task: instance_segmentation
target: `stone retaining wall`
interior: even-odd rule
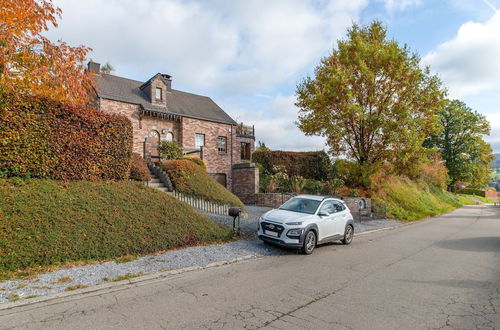
[[[288,193],[257,193],[259,194],[255,194],[255,204],[261,206],[265,206],[275,208],[279,207],[281,205],[287,201],[295,195]]]

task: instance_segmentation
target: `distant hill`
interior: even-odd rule
[[[500,168],[500,154],[495,154],[494,156],[496,157],[494,161],[493,160],[492,168]]]

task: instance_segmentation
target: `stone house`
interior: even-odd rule
[[[97,91],[98,107],[101,111],[123,115],[129,118],[133,127],[133,151],[140,154],[149,161],[157,161],[159,157],[157,147],[163,141],[177,141],[182,147],[186,157],[199,157],[206,163],[208,172],[220,183],[232,191],[232,165],[249,161],[254,148],[255,136],[253,127],[237,123],[209,97],[194,94],[173,89],[171,75],[158,73],[145,82],[139,81],[102,73],[97,76]],[[87,68],[96,72],[100,72],[100,64],[90,61]]]

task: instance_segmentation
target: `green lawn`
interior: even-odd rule
[[[216,224],[209,219],[197,213],[188,205],[166,194],[132,181],[68,182],[32,179],[25,182],[20,179],[0,179],[0,274],[0,280],[12,277],[16,271],[47,267],[73,262],[104,260],[123,256],[145,254],[169,249],[229,240],[233,236],[230,229]]]

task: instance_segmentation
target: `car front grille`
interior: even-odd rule
[[[284,231],[284,227],[283,226],[267,222],[261,222],[262,229],[265,230],[277,232],[281,237],[281,233]]]

